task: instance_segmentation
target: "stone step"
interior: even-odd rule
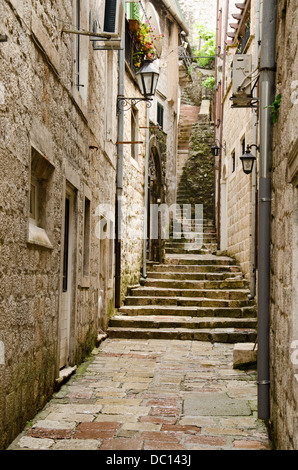
[[[174,245],[178,248],[180,244],[182,249],[183,248],[184,248],[185,243],[193,243],[203,241],[207,242],[210,240],[214,244],[217,240],[217,235],[214,233],[208,233],[190,232],[186,232],[182,233],[182,237],[180,231],[179,233],[175,231],[176,232],[169,234],[172,235],[168,238],[167,238],[165,243],[168,244]]]
[[[235,260],[231,258],[222,256],[210,255],[191,255],[193,256],[187,255],[172,255],[170,254],[165,256],[165,263],[168,265],[174,264],[177,265],[201,265],[199,266],[207,265],[222,266],[222,265],[229,266],[227,265],[233,266],[236,264]]]
[[[246,301],[248,298],[248,293],[247,289],[231,289],[227,290],[211,289],[204,289],[182,288],[164,287],[147,286],[143,287],[131,288],[131,295],[141,296],[160,297],[194,297],[204,299],[220,299],[228,301],[231,300]]]
[[[191,248],[187,249],[175,248],[167,248],[166,253],[169,254],[197,254],[212,253],[216,252],[217,248],[217,244],[209,244],[209,246],[201,246],[203,247],[197,249]]]
[[[158,316],[170,316],[205,317],[220,318],[224,317],[237,318],[256,318],[256,309],[254,306],[250,307],[238,307],[233,308],[225,307],[200,307],[195,305],[191,306],[183,305],[179,305],[179,299],[174,305],[154,304],[151,303],[147,305],[145,304],[144,300],[151,300],[147,298],[142,298],[140,301],[140,305],[126,305],[121,307],[118,311],[118,315],[138,316],[142,315],[149,316],[147,315]],[[132,302],[136,298],[131,298]],[[168,298],[164,299],[168,301]]]
[[[201,341],[214,343],[218,342],[223,343],[231,343],[233,344],[243,342],[245,343],[250,342],[255,342],[257,333],[255,329],[248,329],[226,328],[222,329],[218,328],[210,329],[198,329],[176,328],[126,328],[108,327],[108,336],[111,338],[145,339],[183,340]]]
[[[148,295],[142,295],[142,293],[134,293],[134,295],[128,296],[126,297],[125,302],[126,306],[159,305],[171,305],[195,307],[200,308],[232,308],[230,309],[238,308],[242,308],[253,307],[252,301],[248,299],[246,300],[232,300],[198,297],[176,296],[178,297],[157,295],[152,297]]]
[[[166,248],[166,253],[171,254],[198,254],[202,253],[207,250],[207,252],[211,250],[213,252],[217,250],[217,242],[202,241],[196,240],[198,241],[192,242],[185,242],[183,248],[181,247],[176,247],[174,243],[172,245],[169,241],[169,243]]]
[[[223,290],[227,291],[237,289],[248,289],[248,281],[243,279],[239,280],[235,279],[231,280],[197,280],[189,279],[191,280],[183,279],[183,280],[172,278],[168,279],[160,278],[157,279],[148,277],[144,286],[149,287],[167,288],[178,289],[182,289],[205,290]],[[220,295],[219,291],[218,293],[219,297]]]
[[[201,281],[218,281],[222,282],[223,280],[227,281],[234,280],[243,280],[243,276],[238,273],[225,272],[219,273],[188,272],[184,272],[166,271],[160,272],[148,271],[147,274],[147,279],[160,279],[161,274],[163,279],[164,280],[168,280],[172,279],[184,281],[190,280]]]
[[[246,328],[255,329],[257,325],[257,320],[249,318],[232,318],[222,317],[218,318],[204,317],[189,317],[185,316],[181,317],[173,316],[164,316],[160,315],[157,317],[140,315],[142,316],[126,316],[118,315],[111,318],[110,327],[133,328],[172,328],[205,329],[218,328]]]
[[[240,267],[235,265],[228,265],[224,264],[220,265],[214,264],[208,264],[202,265],[192,264],[194,265],[180,263],[182,264],[156,264],[154,263],[149,265],[151,272],[169,272],[192,273],[226,273],[230,274],[233,273],[237,274],[241,273]]]
[[[169,239],[165,242],[165,248],[173,248],[190,249],[195,248],[193,249],[199,248],[203,245],[208,244],[213,244],[211,245],[217,244],[216,241],[216,237],[214,236],[206,235],[202,234],[198,235],[198,233],[195,237],[193,234],[192,238],[182,240],[173,238]]]

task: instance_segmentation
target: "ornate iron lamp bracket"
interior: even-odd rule
[[[129,98],[121,96],[117,96],[117,115],[118,115],[122,112],[132,109],[136,104],[142,101],[145,101],[146,103],[147,108],[151,108],[153,99],[151,98],[143,97],[145,98]]]

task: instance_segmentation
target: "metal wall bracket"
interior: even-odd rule
[[[117,99],[117,115],[118,115],[122,112],[132,109],[136,104],[142,101],[145,101],[146,103],[147,108],[151,108],[153,99],[151,98],[128,98],[120,96],[118,96]]]

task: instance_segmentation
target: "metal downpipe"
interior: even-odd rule
[[[257,185],[257,165],[255,164],[253,168],[252,175],[252,188],[251,192],[252,196],[252,203],[251,226],[251,254],[250,295],[253,300],[256,295],[256,213],[257,209],[256,205]],[[256,17],[255,40],[254,65],[254,70],[258,69],[259,61],[259,51],[260,29],[260,0],[256,0]],[[253,108],[252,131],[252,143],[254,146],[251,152],[255,152],[255,156],[257,157],[256,147],[254,147],[258,145],[258,110]],[[258,92],[256,86],[253,91],[253,97],[257,98]]]
[[[117,147],[116,193],[115,222],[115,231],[116,229],[115,238],[115,308],[120,308],[121,304],[121,201],[123,189],[123,159],[124,149],[123,144],[118,144]],[[122,35],[122,42],[123,48],[118,51],[118,96],[125,96],[125,19],[123,16]],[[124,114],[122,110],[118,115],[117,142],[124,142]],[[125,1],[122,0],[124,11],[125,9]]]
[[[261,57],[260,70],[260,168],[259,191],[259,236],[258,265],[258,418],[265,420],[270,419],[270,297],[270,228],[271,206],[271,178],[272,156],[272,118],[269,106],[273,103],[275,96],[275,53],[276,31],[277,0],[266,0],[263,4]]]

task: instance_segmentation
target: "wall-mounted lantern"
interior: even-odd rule
[[[214,156],[218,156],[220,151],[220,148],[224,149],[225,153],[226,151],[226,145],[225,141],[223,145],[220,145],[219,141],[217,140],[219,139],[215,139],[215,142],[218,142],[218,146],[216,143],[211,147],[212,155]]]
[[[256,158],[250,151],[250,150],[253,146],[256,147],[257,150],[259,150],[259,148],[257,145],[253,144],[251,145],[247,145],[247,148],[245,152],[240,158],[240,159],[242,162],[242,164],[243,170],[245,174],[249,174],[252,172],[255,160],[256,160]]]
[[[136,74],[136,79],[142,95],[143,95],[143,98],[127,98],[122,96],[118,96],[117,101],[117,109],[118,113],[124,111],[131,109],[134,105],[141,101],[147,101],[147,107],[151,106],[152,97],[155,93],[158,81],[159,76],[159,72],[157,68],[153,63],[154,62],[147,60],[149,61],[144,61],[144,64]]]

